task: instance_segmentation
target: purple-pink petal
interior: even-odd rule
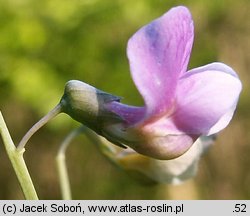
[[[137,87],[144,99],[146,106],[146,114],[145,118],[155,117],[167,113],[173,104],[178,80],[179,76],[186,72],[187,67],[193,42],[193,23],[190,12],[187,8],[181,6],[169,10],[166,14],[140,29],[128,42],[127,53],[129,60],[132,77]]]
[[[197,134],[208,135],[217,132],[226,127],[231,119],[236,106],[241,89],[242,88],[241,83],[236,74],[231,68],[221,63],[215,63],[191,70],[181,77],[178,84],[175,111],[171,117],[171,119],[179,130],[189,134]]]
[[[141,120],[144,116],[145,112],[145,108],[143,107],[139,107],[131,106],[115,101],[112,102],[107,104],[106,103],[106,108],[110,111],[119,115],[123,120],[125,125],[131,125],[135,124]]]

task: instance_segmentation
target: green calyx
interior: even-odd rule
[[[111,122],[123,121],[117,114],[110,111],[106,108],[105,104],[109,103],[113,101],[120,101],[120,97],[115,96],[97,89],[83,82],[76,80],[71,80],[66,83],[65,88],[64,94],[60,102],[61,107],[63,112],[67,114],[77,121],[83,124],[92,129],[101,135],[101,130],[104,124]]]

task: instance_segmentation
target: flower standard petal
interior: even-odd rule
[[[193,42],[193,23],[190,12],[187,8],[181,6],[172,9],[162,16],[142,28],[131,37],[128,43],[127,52],[133,79],[137,87],[144,99],[147,109],[146,114],[146,118],[154,117],[167,112],[171,108],[174,98],[178,79],[180,75],[186,72],[188,62]]]

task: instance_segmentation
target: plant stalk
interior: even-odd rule
[[[24,195],[26,199],[31,200],[38,200],[38,197],[31,178],[24,160],[23,155],[23,154],[25,150],[23,147],[21,151],[17,149],[13,142],[8,130],[1,112],[0,113],[0,131],[7,154],[10,160],[17,177],[21,187]]]
[[[63,199],[66,200],[71,200],[72,198],[70,184],[70,182],[67,167],[65,158],[67,148],[71,142],[76,136],[84,131],[85,127],[81,127],[72,131],[64,140],[60,146],[59,150],[56,157],[57,169],[58,169],[59,179],[62,196]]]
[[[26,144],[33,134],[37,131],[43,126],[50,120],[60,113],[62,109],[61,106],[61,104],[59,104],[54,108],[41,119],[35,124],[31,127],[29,131],[26,133],[18,145],[17,148],[18,151],[22,151],[24,148]]]

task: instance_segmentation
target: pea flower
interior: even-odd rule
[[[60,103],[63,111],[90,128],[113,143],[124,147],[128,146],[139,153],[153,158],[167,160],[179,157],[186,152],[200,136],[208,136],[218,132],[227,126],[233,116],[241,89],[241,83],[235,71],[223,63],[213,63],[187,71],[187,67],[192,47],[194,34],[192,16],[186,7],[180,6],[171,9],[161,17],[138,30],[128,41],[127,52],[133,80],[145,102],[145,107],[138,107],[122,104],[120,98],[101,91],[80,81],[72,80],[66,84],[64,95]]]
[[[150,157],[145,156],[136,152],[129,147],[125,149],[113,145],[106,139],[101,136],[97,136],[90,132],[86,134],[90,139],[98,148],[100,152],[114,164],[119,168],[126,172],[130,177],[136,180],[141,183],[149,185],[160,183],[179,184],[195,176],[197,172],[198,164],[200,158],[209,146],[213,143],[215,139],[214,135],[202,137],[196,140],[189,150],[182,155],[174,159],[168,160],[160,160]]]
[[[237,104],[242,85],[235,71],[227,65],[217,62],[193,69],[188,71],[187,69],[193,42],[194,33],[192,17],[188,9],[182,5],[169,10],[164,15],[138,30],[128,41],[127,52],[133,81],[143,98],[145,103],[144,107],[138,107],[124,104],[120,102],[121,98],[97,89],[81,81],[73,80],[66,83],[64,94],[59,104],[30,130],[19,144],[19,149],[23,147],[32,134],[53,117],[62,111],[94,131],[105,139],[105,143],[99,145],[106,156],[125,169],[133,170],[156,181],[176,182],[176,175],[180,181],[193,175],[198,159],[206,147],[212,142],[211,135],[216,134],[227,126],[232,118]],[[110,147],[110,142],[122,148]]]

